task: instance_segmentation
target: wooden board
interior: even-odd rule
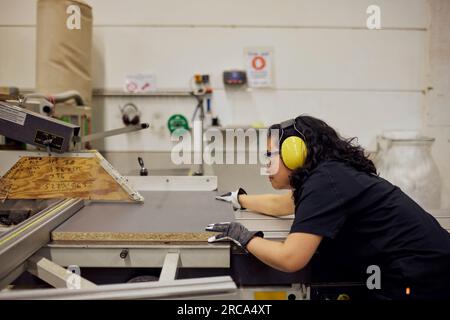
[[[141,193],[146,199],[143,204],[121,203],[90,203],[52,232],[52,239],[56,241],[85,242],[190,242],[205,241],[216,233],[205,232],[205,228],[208,224],[227,221],[234,221],[234,214],[231,205],[222,201],[215,200],[216,191],[145,191]]]
[[[74,157],[68,156],[58,156],[22,157],[0,180],[0,199],[44,199],[67,198],[78,198],[90,200],[115,201],[132,201],[130,194],[103,168],[100,162],[105,159],[95,153],[87,153],[86,157],[78,156]]]
[[[159,233],[153,232],[135,233],[115,232],[59,232],[57,231],[52,233],[52,240],[57,241],[94,242],[131,242],[135,243],[158,242],[156,243],[165,242],[203,242],[207,241],[209,237],[210,237],[217,233],[205,232],[160,232]]]

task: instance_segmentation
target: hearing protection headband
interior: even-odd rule
[[[280,123],[281,130],[281,134],[279,138],[280,140],[283,138],[284,134],[284,130],[289,129],[287,128],[293,127],[295,131],[299,134],[304,141],[306,140],[304,135],[296,126],[296,122],[297,118],[293,119],[292,119],[284,121]]]

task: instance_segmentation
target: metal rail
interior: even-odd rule
[[[27,259],[51,240],[51,231],[79,210],[84,206],[84,201],[80,199],[64,199],[38,213],[31,218],[26,220],[11,230],[3,234],[0,238],[0,289],[6,286],[23,272],[27,268],[23,266]]]

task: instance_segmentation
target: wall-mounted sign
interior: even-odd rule
[[[245,51],[246,66],[248,83],[249,87],[258,88],[274,87],[273,62],[274,53],[273,48],[262,47],[260,48],[246,48]]]
[[[147,74],[139,73],[137,74],[131,74],[126,76],[125,81],[124,88],[125,92],[134,93],[156,91],[156,77],[151,74]]]

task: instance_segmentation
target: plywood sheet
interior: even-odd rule
[[[0,179],[0,195],[2,199],[44,199],[67,198],[78,198],[90,200],[115,201],[132,201],[131,196],[117,180],[106,171],[100,162],[105,160],[95,153],[87,153],[85,157],[73,157],[69,156],[65,157],[45,156],[34,157],[28,156],[20,158],[18,162]]]
[[[227,203],[215,200],[216,192],[206,191],[192,192],[182,191],[178,192],[168,191],[149,191],[140,193],[146,198],[144,204],[116,203],[92,203],[88,205],[52,232],[52,240],[57,241],[112,241],[161,242],[172,241],[176,242],[205,241],[215,233],[204,232],[206,225],[212,223],[230,221],[234,221],[234,215],[232,207]]]

